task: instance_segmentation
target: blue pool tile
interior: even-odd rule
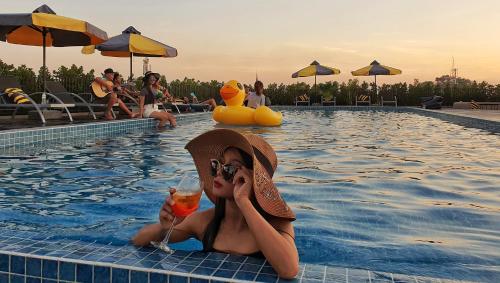
[[[17,256],[11,256],[10,265],[10,271],[11,273],[20,274],[25,274],[25,257]]]
[[[57,261],[49,260],[43,260],[42,263],[42,276],[43,278],[52,279],[57,279],[58,263]]]
[[[113,268],[112,271],[112,283],[121,283],[126,282],[124,283],[129,283],[129,270],[116,268]],[[154,282],[156,281],[151,281]]]
[[[137,262],[133,264],[133,266],[140,267],[148,268],[152,268],[158,264],[158,262],[152,261],[142,260],[144,261]]]
[[[260,265],[264,264],[265,260],[263,259],[252,257],[248,257],[246,261],[244,262],[247,263],[253,264]]]
[[[132,270],[130,273],[130,283],[139,283],[148,282],[148,273],[144,272],[136,271]]]
[[[231,262],[241,263],[243,262],[248,258],[245,256],[233,255],[229,255],[226,259],[226,261]]]
[[[61,261],[59,267],[59,279],[69,281],[73,281],[76,279],[75,276],[75,272],[76,266],[74,263],[66,262]]]
[[[247,280],[252,280],[256,277],[257,273],[248,272],[242,271],[240,271],[234,275],[235,280],[236,279]]]
[[[44,280],[43,278],[42,283],[58,283],[57,280],[45,279]]]
[[[0,254],[0,273],[1,271],[8,272],[9,270],[9,256],[5,254]]]
[[[10,283],[25,283],[25,278],[24,276],[11,274],[10,277]]]
[[[83,264],[77,264],[77,280],[78,282],[87,283],[92,283],[92,279],[93,273],[92,266]]]
[[[190,279],[190,283],[210,283],[210,280],[198,278],[192,278],[192,276]]]
[[[263,282],[276,282],[278,278],[278,276],[269,274],[259,274],[257,277],[256,281]]]
[[[238,270],[241,264],[242,263],[225,262],[224,262],[220,268],[222,269],[233,270]]]
[[[210,274],[214,273],[215,269],[211,268],[201,267],[199,267],[195,269],[192,273],[196,274],[205,275],[212,275]]]
[[[234,270],[226,270],[220,269],[216,271],[212,276],[227,278],[232,278],[236,271]]]
[[[118,263],[116,264],[128,265],[132,265],[139,261],[141,259],[133,258],[124,258],[122,259],[115,263]]]
[[[278,283],[300,283],[298,282],[302,283],[302,282],[299,278],[289,279],[291,280],[287,279],[279,278]],[[324,281],[315,282],[317,283],[332,282],[344,282],[342,281],[330,281],[326,280],[326,281],[322,282]]]
[[[106,262],[113,263],[117,262],[122,259],[121,258],[109,256],[107,257],[102,258],[98,261],[102,262]]]
[[[206,260],[205,260],[199,265],[203,267],[214,268],[218,268],[222,263],[222,261]]]
[[[175,266],[172,270],[174,271],[181,272],[189,273],[196,268],[196,266],[186,265],[178,264],[180,265]]]
[[[216,260],[224,260],[227,256],[227,254],[217,253],[210,253],[208,257],[207,258],[207,259]]]
[[[110,281],[111,272],[110,267],[96,266],[94,266],[94,277],[93,275],[94,281],[92,282],[97,283],[109,283]]]
[[[208,257],[209,253],[203,252],[195,252],[190,255],[190,258],[195,258],[204,259]]]
[[[41,283],[41,278],[33,277],[28,277],[30,276],[26,277],[26,283]]]
[[[186,283],[188,282],[188,278],[187,277],[183,277],[175,275],[170,275],[169,282],[170,283]]]
[[[26,274],[29,275],[39,277],[41,277],[41,259],[31,258],[27,258],[26,261]]]
[[[260,271],[259,273],[271,274],[275,275],[276,273],[274,269],[270,266],[264,266]],[[323,276],[323,273],[321,273],[321,276]]]
[[[154,273],[150,273],[150,283],[168,283],[168,275],[164,274]]]
[[[9,275],[6,273],[0,273],[0,283],[9,283]]]
[[[243,265],[240,270],[243,271],[253,272],[257,272],[261,269],[261,265],[250,264],[246,264],[247,263],[243,264]]]

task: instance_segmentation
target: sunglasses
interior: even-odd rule
[[[236,165],[230,164],[221,164],[220,160],[215,159],[211,159],[210,162],[211,176],[213,177],[217,176],[219,169],[222,169],[221,172],[223,179],[230,182],[234,179],[233,178],[237,171],[240,167]]]

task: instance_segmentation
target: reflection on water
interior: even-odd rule
[[[500,277],[500,170],[500,136],[409,113],[363,112],[304,112],[285,112],[285,124],[276,128],[237,127],[239,131],[256,133],[267,139],[276,149],[280,163],[274,179],[286,199],[297,213],[296,238],[302,262],[365,268],[402,273],[484,281],[494,281]],[[0,169],[0,227],[19,230],[50,231],[72,238],[81,238],[103,242],[125,242],[142,225],[155,220],[168,187],[177,183],[183,173],[194,169],[193,163],[184,146],[190,139],[206,130],[219,126],[210,121],[201,121],[167,131],[146,133],[67,145],[54,145],[44,150],[34,148],[21,152],[2,154]],[[200,244],[193,241],[182,247],[198,248]],[[200,206],[207,208],[211,203],[204,197]]]

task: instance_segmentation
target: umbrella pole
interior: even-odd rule
[[[377,103],[379,103],[378,91],[377,84],[377,75],[373,76],[375,77],[375,87],[376,93]]]
[[[130,56],[130,74],[129,81],[132,82],[132,60],[133,54],[131,51]]]
[[[314,86],[316,94],[317,95],[318,94],[317,91],[316,76],[315,74],[315,82]]]
[[[45,95],[46,87],[46,35],[47,33],[46,28],[43,28],[42,32],[43,42],[43,62],[42,77],[43,81],[42,98],[42,104],[45,104],[46,102],[46,93]]]

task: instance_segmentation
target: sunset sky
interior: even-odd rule
[[[151,58],[152,70],[166,75],[167,80],[190,77],[205,81],[213,79],[224,81],[235,79],[250,84],[255,78],[255,72],[267,84],[273,82],[291,83],[298,80],[291,78],[291,74],[316,60],[322,64],[341,69],[341,75],[321,77],[317,81],[336,80],[344,81],[352,78],[350,71],[366,66],[375,59],[383,64],[402,69],[403,75],[379,78],[380,82],[412,81],[416,78],[420,80],[432,80],[436,77],[450,72],[453,56],[459,76],[480,81],[485,80],[491,83],[500,83],[500,0],[471,1],[467,0],[381,0],[375,1],[297,0],[272,0],[242,1],[230,0],[192,1],[186,0],[178,1],[145,0],[141,1],[22,1],[2,1],[2,13],[29,12],[44,3],[50,6],[58,14],[85,20],[106,31],[110,37],[118,34],[131,24],[147,36],[177,48],[179,55],[175,58]],[[128,59],[105,57],[98,54],[82,55],[79,47],[48,48],[48,66],[50,70],[61,65],[82,65],[87,70],[94,68],[98,72],[109,66],[128,75]],[[25,64],[37,70],[42,63],[42,48],[17,45],[0,42],[0,60],[16,65]],[[134,58],[134,71],[137,76],[142,74],[142,58]],[[299,81],[312,83],[314,78],[300,78]]]

